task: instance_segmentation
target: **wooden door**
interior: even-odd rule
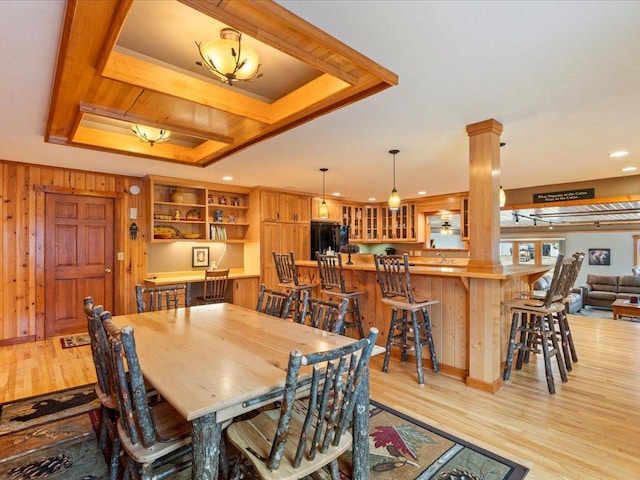
[[[46,194],[45,265],[45,337],[83,332],[88,330],[82,301],[85,296],[92,296],[97,304],[104,305],[105,309],[111,310],[113,306],[113,288],[114,234],[113,230],[114,214],[114,202],[112,198],[58,194]]]

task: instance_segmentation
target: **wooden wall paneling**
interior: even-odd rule
[[[45,266],[44,262],[45,202],[47,187],[61,193],[96,194],[116,197],[115,206],[115,239],[116,251],[125,252],[125,261],[116,261],[114,268],[114,286],[116,293],[114,313],[130,313],[136,310],[133,295],[127,295],[144,278],[146,265],[146,240],[143,227],[146,208],[142,201],[143,195],[134,196],[127,192],[131,184],[143,185],[142,179],[114,175],[5,161],[0,161],[0,226],[2,230],[2,243],[0,247],[0,345],[44,339]],[[129,210],[132,206],[138,209],[138,225],[140,229],[137,240],[131,240],[129,234]]]
[[[5,286],[3,302],[3,314],[5,322],[5,328],[8,334],[15,337],[20,336],[16,309],[17,303],[16,278],[16,274],[19,263],[16,262],[17,255],[16,246],[17,228],[16,207],[17,188],[16,179],[16,165],[11,165],[6,170],[3,187],[4,218],[3,233],[3,242],[4,246],[2,259],[3,269],[2,281]]]

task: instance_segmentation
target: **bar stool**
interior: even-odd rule
[[[438,300],[415,299],[410,283],[409,263],[408,254],[402,255],[374,255],[374,259],[383,302],[392,308],[392,316],[388,334],[382,371],[387,373],[391,349],[394,345],[402,349],[401,359],[404,364],[407,360],[407,351],[415,350],[418,384],[424,384],[424,378],[422,362],[422,346],[428,343],[434,372],[439,372],[438,362],[432,335],[431,325],[427,307],[439,303]],[[422,312],[420,320],[417,312]],[[409,312],[412,316],[409,321]],[[399,310],[402,314],[398,315]]]
[[[316,251],[316,259],[317,259],[321,283],[321,293],[327,295],[330,301],[335,297],[349,300],[349,307],[346,314],[351,314],[353,321],[344,321],[341,334],[344,334],[347,328],[357,328],[360,338],[364,338],[361,315],[359,307],[358,297],[367,292],[350,288],[345,285],[341,255],[326,255]]]
[[[310,290],[316,286],[312,284],[300,284],[295,263],[294,253],[278,253],[273,250],[273,256],[279,281],[279,287],[293,291],[294,315],[294,320],[299,316],[300,308],[301,292],[305,290]]]
[[[522,368],[523,363],[528,363],[530,352],[538,353],[542,350],[545,366],[545,374],[549,393],[555,394],[555,384],[551,364],[551,358],[555,355],[562,382],[568,382],[567,373],[558,341],[558,337],[554,324],[554,317],[560,318],[564,314],[565,306],[562,302],[564,297],[562,288],[571,272],[573,267],[573,261],[565,263],[563,255],[558,255],[551,284],[543,301],[532,298],[515,298],[502,303],[511,309],[512,319],[506,361],[502,380],[509,380],[515,349],[519,349],[516,364],[517,371]],[[515,341],[519,333],[519,341]]]

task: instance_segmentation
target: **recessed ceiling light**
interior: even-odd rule
[[[637,167],[635,166],[628,166],[621,169],[624,172],[629,172],[637,170]]]
[[[370,197],[369,196],[368,201],[376,201],[376,198],[374,197]]]
[[[339,192],[334,192],[333,191],[332,196],[337,197],[338,197],[342,194]]]
[[[233,177],[229,176],[223,176],[222,179],[224,181],[232,181],[233,179]]]
[[[420,191],[419,190],[418,195],[425,195],[428,193],[425,191]]]
[[[628,155],[629,152],[627,151],[621,150],[623,151],[616,151],[609,154],[609,158],[610,157],[614,158],[621,157]]]

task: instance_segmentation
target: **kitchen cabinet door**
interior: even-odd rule
[[[234,279],[232,285],[232,303],[241,306],[252,309],[254,310],[257,304],[259,289],[259,279],[254,277],[250,278]]]

